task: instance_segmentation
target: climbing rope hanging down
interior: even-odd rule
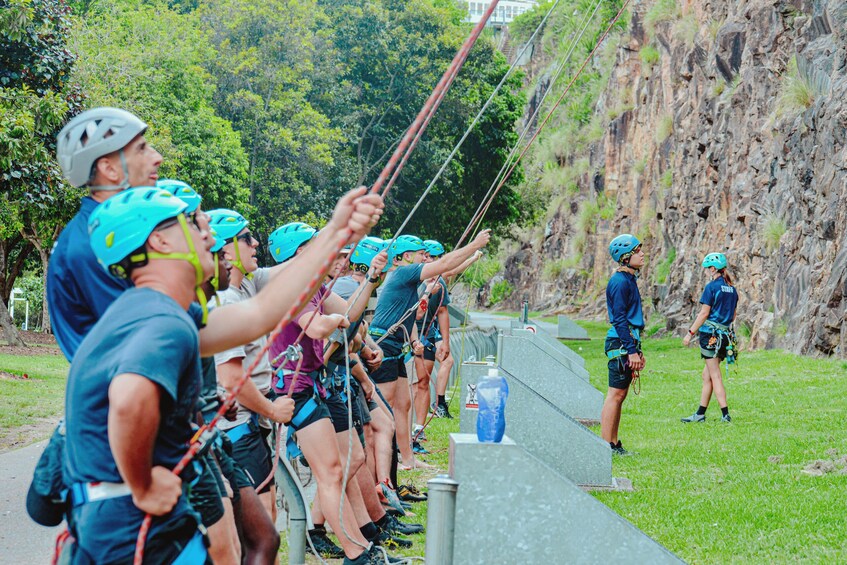
[[[559,65],[551,81],[550,86],[545,92],[542,98],[506,159],[476,211],[472,219],[456,247],[459,247],[468,232],[500,180],[541,109],[544,101],[550,92],[567,64],[570,60],[576,46],[585,33],[591,20],[597,12],[600,6],[601,0],[595,0],[593,8],[587,12],[580,25],[580,31],[573,40],[565,57]],[[445,170],[465,140],[470,134],[485,111],[507,79],[516,67],[517,63],[531,44],[559,3],[557,0],[550,8],[516,58],[514,62],[478,113],[466,131],[415,205],[409,215],[395,235],[395,239],[401,232]],[[423,426],[415,435],[415,440],[426,429],[434,417],[434,413],[428,415]],[[457,376],[450,402],[451,404],[461,377],[461,362],[457,370]],[[466,334],[462,333],[460,356],[463,358]],[[470,307],[470,294],[465,307],[466,317]],[[451,291],[458,282],[459,276],[450,287]]]
[[[413,140],[425,126],[437,108],[476,41],[500,0],[492,0],[481,20],[477,23],[435,88],[394,152],[369,192],[373,194],[381,193],[384,199],[393,183],[385,184],[390,175],[396,180],[396,169],[400,167],[400,159],[405,156],[404,161],[408,159],[407,153]],[[221,407],[209,423],[201,428],[193,437],[187,452],[173,469],[174,474],[180,474],[208,439],[217,422],[230,407],[246,382],[275,339],[283,329],[304,306],[317,289],[318,285],[325,277],[332,263],[346,245],[354,237],[354,232],[348,228],[341,242],[330,256],[326,258],[318,271],[290,309],[271,333],[265,345],[230,392]],[[139,531],[134,559],[134,565],[142,565],[146,538],[152,521],[152,515],[146,514]],[[295,376],[288,396],[294,388],[297,376]]]
[[[457,246],[461,245],[471,230],[471,226],[475,225],[477,230],[481,222],[498,193],[509,179],[514,170],[523,158],[532,144],[544,128],[575,82],[599,49],[603,42],[630,4],[631,0],[625,0],[622,6],[605,30],[591,51],[555,103],[517,158],[499,182],[483,208],[472,219],[468,228],[459,240]]]

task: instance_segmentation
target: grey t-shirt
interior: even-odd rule
[[[239,288],[232,286],[227,290],[219,292],[218,296],[222,306],[241,302],[256,295],[267,283],[270,278],[269,268],[261,268],[254,271],[252,280],[243,279]],[[253,362],[266,343],[267,337],[263,336],[258,339],[243,345],[215,354],[215,365],[220,365],[232,359],[241,357],[243,370],[247,369]],[[266,352],[259,362],[251,377],[259,392],[266,395],[271,389],[271,381],[273,372]],[[229,429],[248,421],[252,415],[251,411],[239,405],[236,421],[231,422],[224,419],[219,420],[218,427],[225,430]],[[271,423],[266,418],[259,416],[260,425],[269,429]]]

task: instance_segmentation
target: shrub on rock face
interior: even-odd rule
[[[762,229],[762,237],[765,243],[765,247],[768,252],[772,253],[778,249],[782,236],[787,232],[787,226],[785,221],[781,218],[775,215],[770,215],[764,221]]]

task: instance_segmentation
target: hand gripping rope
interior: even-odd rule
[[[441,102],[444,96],[500,0],[492,0],[481,20],[477,23],[413,122],[369,192],[373,194],[381,194],[384,199],[394,182],[385,183],[391,173],[402,167],[401,156],[405,157],[404,162],[408,159],[407,151],[411,151],[413,139],[420,134]],[[353,240],[355,233],[348,227],[344,236],[332,254],[325,259],[318,271],[290,309],[269,336],[266,344],[239,380],[211,421],[199,430],[192,439],[186,453],[173,469],[174,474],[180,474],[201,448],[202,444],[200,438],[207,427],[211,429],[229,408],[254,370],[273,342],[282,330],[304,306],[317,289],[318,285],[325,277],[332,263],[347,243]],[[134,559],[134,565],[142,565],[146,539],[152,520],[152,515],[146,514],[138,534]],[[288,393],[290,397],[296,383],[297,373]],[[392,178],[396,180],[396,173]]]

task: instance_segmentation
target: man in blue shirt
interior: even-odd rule
[[[189,562],[203,562],[205,551],[197,534],[195,518],[182,494],[182,480],[193,478],[190,466],[181,479],[170,471],[184,453],[192,434],[190,422],[201,384],[199,354],[206,356],[267,333],[293,304],[325,259],[344,239],[349,228],[359,238],[379,217],[381,202],[378,196],[364,196],[364,187],[343,196],[324,234],[297,260],[297,267],[288,277],[276,277],[255,297],[238,305],[215,308],[201,334],[187,311],[194,299],[196,287],[213,274],[210,234],[204,226],[189,225],[184,216],[185,203],[162,190],[141,187],[105,203],[90,217],[91,244],[99,263],[114,273],[124,273],[136,286],[120,296],[83,341],[71,365],[66,401],[67,429],[66,474],[72,484],[75,523],[79,552],[96,563],[129,561],[144,513],[154,515],[147,555],[150,562],[169,562],[181,552]],[[293,402],[288,402],[287,420],[293,412]]]
[[[87,226],[90,215],[99,204],[131,186],[154,186],[163,157],[148,144],[144,136],[148,125],[131,113],[115,108],[104,107],[88,110],[75,117],[62,129],[57,138],[57,157],[67,180],[75,187],[87,186],[91,193],[82,199],[80,210],[64,228],[55,245],[48,265],[47,282],[47,303],[54,335],[65,357],[71,361],[83,338],[116,298],[132,285],[128,280],[112,277],[99,266],[90,246]]]
[[[487,244],[490,238],[490,230],[483,230],[467,245],[444,255],[436,261],[425,263],[426,249],[421,239],[415,236],[403,235],[398,237],[389,250],[389,258],[393,266],[380,291],[376,308],[369,332],[379,344],[385,356],[382,365],[370,375],[394,412],[398,444],[404,461],[410,466],[423,466],[412,455],[409,419],[411,399],[407,384],[397,387],[398,377],[407,378],[404,358],[405,354],[404,346],[409,343],[416,354],[422,354],[423,346],[417,338],[414,326],[419,299],[418,288],[421,282],[437,277],[460,266],[463,262]]]
[[[644,254],[641,243],[636,237],[629,234],[622,234],[613,239],[609,246],[610,254],[619,266],[607,285],[606,298],[609,319],[612,326],[607,333],[604,349],[608,358],[608,390],[601,414],[601,434],[616,455],[628,455],[618,437],[622,405],[627,395],[630,384],[644,367],[645,363],[641,349],[640,332],[644,327],[641,298],[637,285],[637,276],[644,263]]]

